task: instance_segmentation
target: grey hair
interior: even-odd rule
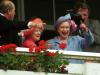
[[[13,9],[15,9],[15,6],[13,2],[8,0],[3,0],[2,2],[1,0],[0,7],[0,11],[1,13],[5,13]]]

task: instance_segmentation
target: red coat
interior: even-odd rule
[[[22,45],[23,47],[32,48],[36,47],[36,46],[35,42],[31,39],[27,39],[27,41],[26,39]]]

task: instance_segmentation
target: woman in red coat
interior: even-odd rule
[[[26,47],[31,49],[37,47],[36,42],[40,40],[41,35],[44,29],[44,24],[45,24],[40,18],[36,18],[32,20],[27,24],[34,24],[34,27],[31,28],[26,30],[23,34],[23,35],[25,38],[25,40],[22,45],[24,47]]]

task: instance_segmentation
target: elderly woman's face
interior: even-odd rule
[[[60,37],[65,38],[67,38],[68,34],[69,36],[70,30],[70,26],[69,22],[66,21],[66,22],[61,23],[58,28],[57,30],[60,36]]]
[[[35,28],[37,29],[33,32],[32,37],[34,41],[36,41],[40,40],[41,34],[42,33],[40,29],[39,28]]]

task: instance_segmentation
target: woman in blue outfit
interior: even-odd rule
[[[67,14],[67,15],[59,17],[57,21],[56,20],[56,24],[54,25],[56,32],[57,30],[58,35],[59,36],[57,36],[52,39],[48,40],[48,42],[51,46],[50,49],[57,50],[62,50],[61,46],[60,46],[62,42],[63,44],[62,43],[63,47],[65,44],[65,48],[64,46],[63,50],[70,51],[81,51],[85,48],[89,46],[89,45],[93,43],[94,39],[93,35],[92,34],[88,28],[83,24],[82,24],[79,26],[83,29],[81,30],[84,30],[84,38],[77,35],[78,36],[71,36],[72,33],[76,30],[77,26],[74,21],[71,20],[70,14]],[[83,61],[79,61],[78,59],[78,61],[70,60],[72,61],[68,60],[71,62],[77,63],[81,63]]]

